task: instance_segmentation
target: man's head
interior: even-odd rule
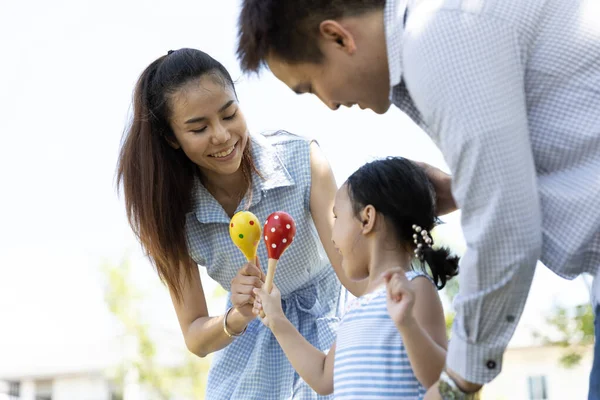
[[[257,72],[264,66],[268,66],[275,76],[297,93],[311,93],[317,95],[329,108],[336,109],[343,105],[349,106],[357,104],[362,108],[369,108],[378,113],[384,113],[389,107],[389,74],[383,17],[384,0],[243,0],[242,10],[239,20],[239,40],[237,54],[244,72]]]

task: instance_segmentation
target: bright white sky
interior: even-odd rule
[[[9,373],[32,373],[33,362],[42,369],[94,366],[106,357],[104,346],[116,332],[103,301],[103,283],[99,268],[103,261],[117,262],[129,253],[133,259],[139,287],[153,293],[149,306],[159,326],[179,344],[179,329],[167,295],[143,257],[126,222],[122,200],[116,196],[114,174],[121,136],[127,120],[133,85],[146,65],[170,49],[193,47],[204,50],[223,63],[237,82],[238,95],[252,132],[281,129],[317,138],[328,156],[339,183],[364,162],[379,156],[401,155],[446,168],[442,157],[429,138],[394,108],[383,117],[357,108],[332,112],[311,96],[297,96],[266,72],[258,79],[241,76],[234,54],[238,0],[205,1],[108,0],[102,1],[65,0],[47,1],[0,1],[0,189],[0,377]],[[539,322],[539,315],[560,298],[569,304],[587,301],[588,297],[584,281],[565,282],[540,267],[521,326],[532,326]],[[458,227],[456,215],[448,219]]]

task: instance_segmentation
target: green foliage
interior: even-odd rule
[[[167,400],[175,396],[181,396],[187,398],[204,399],[206,377],[210,363],[209,359],[202,359],[185,350],[181,356],[182,362],[174,366],[161,365],[157,359],[157,344],[151,336],[149,327],[143,320],[141,312],[141,305],[144,299],[143,295],[137,291],[131,276],[131,266],[127,260],[118,265],[104,265],[102,269],[108,282],[105,291],[105,300],[109,310],[122,325],[125,338],[133,338],[135,354],[126,360],[111,373],[115,387],[116,397],[122,397],[127,371],[135,371],[141,385],[149,389],[156,398],[163,400]]]
[[[447,337],[450,338],[451,336],[452,329],[452,325],[454,320],[455,314],[456,313],[452,311],[450,312],[446,312],[445,315],[445,322],[447,334]]]
[[[443,290],[446,296],[450,302],[452,302],[455,296],[458,294],[459,288],[458,278],[454,276],[454,278],[449,280]]]
[[[535,331],[534,336],[542,341],[543,344],[564,347],[565,351],[559,360],[559,364],[565,368],[571,368],[577,366],[580,362],[582,358],[582,353],[584,348],[594,343],[594,314],[593,309],[590,303],[578,305],[573,308],[568,308],[560,306],[556,306],[552,312],[546,319],[546,323],[556,331],[556,336],[551,336],[545,332]]]
[[[447,282],[442,292],[447,299],[451,305],[459,290],[458,279],[455,277]],[[455,316],[455,312],[447,310],[445,312],[445,317],[446,329],[448,338],[452,337],[451,336],[452,326]]]
[[[564,354],[559,360],[559,364],[563,366],[563,367],[567,369],[572,368],[576,366],[580,363],[582,358],[582,354],[579,352],[574,351]]]

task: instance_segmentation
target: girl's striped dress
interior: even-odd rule
[[[400,334],[388,313],[386,303],[386,287],[383,285],[377,290],[354,300],[349,306],[339,326],[336,344],[334,367],[334,398],[350,400],[410,400],[421,399],[426,391],[414,375]],[[410,281],[418,276],[428,276],[423,273],[415,271],[405,273]]]

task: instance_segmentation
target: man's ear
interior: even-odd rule
[[[348,54],[353,54],[356,49],[356,45],[353,34],[339,22],[335,20],[325,20],[320,23],[319,28],[321,39],[327,44],[333,44],[337,49],[341,49]]]

